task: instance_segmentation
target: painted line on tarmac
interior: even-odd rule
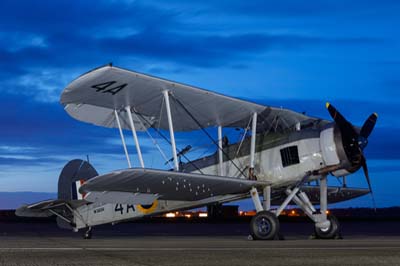
[[[396,250],[400,249],[400,246],[383,246],[381,247],[231,247],[199,248],[129,248],[123,247],[119,248],[107,247],[26,247],[4,248],[0,248],[0,252],[3,251],[240,251],[263,250],[269,251],[282,250],[391,250],[395,249]]]

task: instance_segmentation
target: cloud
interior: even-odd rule
[[[315,45],[319,46],[340,45],[364,45],[380,43],[383,40],[372,38],[364,38],[360,37],[350,38],[335,38],[301,35],[277,35],[261,33],[223,35],[170,33],[158,31],[149,31],[145,30],[131,35],[124,38],[108,38],[100,39],[97,45],[105,51],[111,50],[114,54],[129,55],[140,57],[179,62],[185,64],[203,67],[211,67],[234,62],[237,60],[240,62],[270,51],[283,50],[293,50]]]
[[[400,6],[397,1],[387,0],[377,2],[372,0],[364,1],[365,0],[345,1],[315,1],[301,2],[294,0],[279,1],[279,2],[274,1],[256,0],[253,1],[229,0],[216,1],[204,1],[187,4],[176,1],[168,1],[168,6],[162,1],[154,1],[159,5],[173,7],[180,9],[188,10],[192,9],[194,14],[202,14],[207,15],[211,14],[245,16],[253,18],[258,17],[266,19],[273,17],[279,17],[279,19],[292,18],[302,19],[307,18],[319,18],[322,16],[354,16],[357,14],[367,13],[373,11],[375,14],[378,9],[381,12],[391,13]]]
[[[4,1],[2,10],[13,10],[12,14],[3,11],[0,21],[4,27],[0,35],[13,36],[0,44],[0,66],[5,69],[24,70],[37,75],[38,69],[45,71],[57,69],[58,73],[74,71],[83,64],[89,69],[112,61],[116,63],[137,59],[157,62],[161,61],[198,67],[215,67],[223,65],[237,65],[268,51],[291,50],[317,45],[369,45],[383,42],[378,38],[358,36],[350,37],[298,34],[275,34],[264,31],[216,33],[204,31],[199,33],[186,26],[188,19],[180,12],[164,6],[140,1],[130,2],[100,1],[95,4],[90,1],[80,2],[71,5],[69,1],[44,1],[39,5],[28,1],[24,2],[24,8],[20,8],[21,2]],[[275,4],[267,10],[275,8],[282,9],[284,5]],[[238,1],[231,5],[225,5],[229,7],[237,5],[242,6]],[[299,8],[304,5],[293,4]]]

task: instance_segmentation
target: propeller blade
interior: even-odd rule
[[[331,116],[340,129],[343,135],[344,134],[350,134],[353,138],[358,135],[351,123],[347,121],[344,117],[333,105],[328,102],[326,103],[326,107]]]
[[[328,102],[326,104],[326,108],[327,108],[331,116],[334,120],[334,121],[340,123],[345,122],[349,123],[348,122],[337,110],[333,105]]]
[[[369,173],[365,157],[362,154],[362,157],[361,162],[364,173],[368,184],[369,190],[371,194],[374,207],[375,211],[376,209],[376,205],[374,195],[372,189],[371,182],[370,180]]]
[[[367,166],[365,157],[363,155],[361,163],[363,168],[364,174],[366,178],[370,192],[372,193],[372,188],[370,180],[368,168]]]
[[[361,136],[365,138],[368,138],[374,128],[375,125],[377,121],[378,115],[375,113],[374,113],[369,116],[369,117],[365,122],[361,129],[360,133],[360,137]]]

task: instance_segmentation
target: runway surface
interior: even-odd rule
[[[0,265],[193,265],[298,265],[400,265],[400,233],[396,231],[389,235],[380,224],[370,224],[369,228],[382,227],[383,234],[361,235],[363,229],[354,234],[350,234],[342,240],[308,240],[306,232],[294,234],[289,232],[288,228],[301,230],[307,224],[283,224],[283,229],[286,233],[286,241],[249,241],[245,232],[244,225],[240,224],[136,224],[126,224],[114,227],[101,227],[96,231],[93,239],[89,240],[82,239],[79,234],[57,229],[53,224],[0,224]],[[220,234],[211,234],[206,230],[214,231],[219,229]],[[149,232],[162,232],[164,227],[164,234],[155,235]],[[236,227],[237,231],[229,231]],[[397,226],[395,221],[392,228]]]

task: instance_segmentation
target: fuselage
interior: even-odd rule
[[[290,185],[303,178],[306,172],[317,170],[339,162],[338,148],[339,144],[335,141],[334,126],[319,128],[310,128],[283,133],[279,132],[265,132],[257,134],[256,138],[255,161],[255,167],[254,172],[257,180],[268,181],[273,189]],[[154,215],[177,210],[194,208],[217,202],[227,202],[244,198],[249,195],[225,195],[206,199],[199,201],[173,201],[157,200],[150,206],[119,204],[101,204],[95,203],[82,206],[78,210],[82,219],[78,216],[75,217],[76,228],[80,228],[107,223],[140,218],[145,216]],[[220,173],[218,158],[218,150],[213,154],[182,165],[180,170],[186,172],[197,172],[212,175],[221,175],[239,178],[247,178],[248,168],[250,161],[250,137],[245,137],[242,142],[229,145],[223,148],[224,159],[222,165],[222,173]]]
[[[316,170],[325,166],[320,146],[320,138],[321,130],[317,129],[307,129],[285,133],[269,133],[271,132],[257,134],[256,138],[255,161],[255,167],[254,172],[257,180],[263,181],[267,181],[273,184],[272,187],[279,187],[303,178],[306,172]],[[196,172],[213,175],[221,175],[240,178],[248,178],[248,168],[250,164],[250,137],[247,137],[240,143],[233,144],[223,148],[224,160],[222,164],[222,173],[220,171],[217,152],[212,155],[196,160],[189,164],[184,165],[184,171]]]

